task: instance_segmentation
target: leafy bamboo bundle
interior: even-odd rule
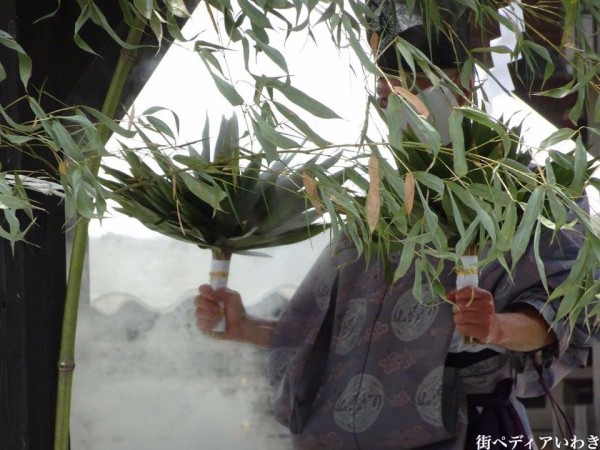
[[[522,144],[520,126],[509,127],[502,121],[495,120],[482,111],[468,107],[455,108],[450,118],[451,145],[443,146],[435,131],[419,139],[410,129],[398,134],[399,115],[387,115],[390,131],[389,146],[394,161],[382,156],[377,145],[371,142],[373,168],[367,176],[349,170],[348,175],[362,194],[344,198],[345,192],[322,181],[320,199],[343,232],[358,245],[371,241],[377,250],[385,254],[393,250],[401,252],[399,262],[392,269],[391,280],[404,276],[413,264],[416,268],[413,289],[414,296],[422,301],[422,283],[427,283],[443,300],[445,289],[438,280],[447,261],[460,268],[463,255],[478,255],[478,269],[496,260],[510,273],[532,243],[537,268],[545,284],[545,270],[539,249],[541,233],[555,233],[571,229],[583,237],[577,261],[566,281],[550,293],[550,300],[563,297],[557,318],[578,319],[582,311],[590,323],[597,322],[600,315],[600,283],[596,282],[596,273],[600,267],[600,236],[583,202],[586,186],[599,187],[600,181],[592,175],[598,160],[590,158],[580,138],[576,138],[575,149],[565,153],[547,148],[574,135],[573,130],[559,130],[540,145],[547,154],[544,164],[535,164],[531,151]],[[326,201],[333,196],[345,204],[352,203],[354,208],[344,208],[350,213],[343,218],[339,208]],[[388,112],[393,111],[399,99],[393,97],[388,105]],[[360,221],[355,210],[360,210]],[[378,215],[373,214],[374,204]]]
[[[208,120],[204,129],[201,153],[188,146],[189,155],[177,155],[172,158],[156,148],[150,154],[160,171],[155,170],[133,152],[125,152],[130,174],[108,167],[103,168],[113,179],[104,179],[103,183],[111,192],[110,197],[119,203],[119,211],[138,220],[150,229],[170,237],[212,250],[211,284],[215,287],[226,286],[229,262],[233,253],[253,254],[253,250],[299,242],[323,231],[327,225],[321,219],[321,213],[314,208],[306,194],[303,179],[303,170],[316,162],[314,158],[295,170],[289,167],[292,157],[268,164],[264,154],[246,152],[240,147],[237,120],[234,116],[230,119],[223,118],[215,145],[214,156],[211,158]],[[338,161],[339,155],[322,162],[319,167],[331,167]]]
[[[566,316],[575,322],[582,311],[596,322],[600,310],[595,301],[600,292],[600,283],[595,282],[597,270],[600,266],[600,236],[591,221],[590,214],[579,205],[587,186],[599,187],[600,181],[593,176],[597,160],[589,157],[579,137],[572,151],[564,153],[549,149],[543,166],[535,164],[531,153],[522,147],[520,126],[509,127],[501,121],[495,121],[481,111],[466,107],[455,109],[450,118],[452,144],[450,148],[438,147],[421,143],[409,130],[403,137],[402,146],[391,146],[401,180],[394,177],[391,166],[384,161],[383,189],[388,197],[382,219],[388,229],[400,236],[403,247],[395,278],[404,275],[414,260],[418,271],[424,273],[438,293],[444,291],[437,281],[444,259],[458,263],[464,255],[475,254],[483,257],[480,267],[496,259],[510,273],[533,241],[536,265],[543,281],[545,272],[539,249],[541,233],[556,232],[563,230],[577,230],[584,237],[578,260],[567,280],[551,293],[550,300],[564,295],[558,318]],[[543,147],[565,138],[567,130],[559,130],[544,143]],[[414,292],[419,293],[420,276],[416,278]],[[431,257],[440,262],[436,267]]]

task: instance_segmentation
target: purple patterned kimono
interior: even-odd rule
[[[414,270],[391,286],[387,284],[381,267],[375,260],[367,266],[364,257],[357,258],[355,249],[348,247],[335,250],[328,247],[306,277],[280,318],[272,343],[269,365],[273,409],[276,419],[292,430],[295,449],[353,449],[376,450],[394,448],[464,449],[469,415],[467,401],[481,394],[491,393],[503,379],[517,379],[507,399],[520,417],[527,434],[531,435],[523,406],[515,397],[543,395],[530,354],[513,352],[495,353],[471,364],[453,365],[449,353],[454,328],[451,304],[437,302],[434,307],[419,303],[412,295]],[[539,310],[558,336],[558,343],[543,352],[546,358],[543,374],[548,386],[552,388],[571,368],[586,365],[591,340],[583,329],[568,330],[564,322],[553,323],[557,302],[546,305],[547,296],[535,265],[533,248],[518,262],[513,280],[499,264],[489,264],[480,273],[480,287],[493,293],[497,311],[508,311],[527,304]],[[578,254],[578,236],[573,232],[565,232],[551,242],[550,235],[542,236],[540,247],[549,287],[554,288],[565,279]],[[448,291],[454,288],[455,277],[449,264],[441,278]],[[424,285],[424,298],[435,298]]]

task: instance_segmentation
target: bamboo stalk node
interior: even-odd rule
[[[135,50],[123,49],[121,49],[120,53],[120,57],[124,59],[129,61],[133,61],[136,53]]]
[[[64,372],[73,372],[75,368],[75,363],[59,362],[57,366],[58,366],[58,370]]]

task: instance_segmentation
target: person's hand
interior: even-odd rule
[[[495,344],[501,342],[501,326],[499,316],[496,312],[493,296],[489,291],[475,287],[468,286],[458,290],[454,290],[448,293],[446,297],[453,303],[454,321],[457,331],[464,336],[472,338],[478,343],[489,344]]]
[[[210,285],[205,284],[199,287],[199,294],[194,299],[195,307],[195,315],[198,329],[206,334],[228,340],[240,340],[244,338],[244,330],[243,325],[247,318],[246,311],[242,303],[239,293],[226,288],[221,288],[215,291]],[[226,323],[226,330],[220,334],[211,331],[224,316]]]

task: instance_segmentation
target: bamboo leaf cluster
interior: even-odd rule
[[[480,110],[464,109],[453,114],[450,121],[454,152],[445,149],[436,130],[417,118],[410,123],[419,130],[421,142],[416,142],[390,127],[389,143],[397,158],[393,165],[381,157],[373,140],[363,133],[361,143],[378,156],[377,171],[371,163],[371,178],[378,180],[378,187],[368,181],[369,165],[356,161],[356,168],[344,171],[344,177],[330,177],[326,169],[307,166],[303,172],[313,180],[318,199],[310,199],[327,213],[335,237],[349,235],[361,251],[387,250],[410,237],[415,247],[404,254],[398,277],[421,249],[453,259],[475,242],[490,248],[502,261],[507,251],[512,260],[519,259],[523,241],[546,230],[556,231],[573,225],[572,213],[586,233],[592,233],[588,218],[575,202],[586,186],[598,183],[588,175],[591,167],[583,142],[578,141],[574,153],[563,155],[552,151],[545,165],[531,169],[524,152],[510,157],[519,138]],[[365,74],[382,75],[367,50],[377,52],[376,42],[366,43],[364,30],[369,26],[368,20],[374,13],[361,1],[268,0],[263,2],[210,0],[205,9],[221,38],[213,43],[194,36],[196,53],[206,64],[219,91],[234,105],[246,108],[252,129],[269,164],[277,164],[281,150],[301,149],[309,141],[322,148],[332,145],[275,94],[280,93],[291,105],[324,120],[339,117],[330,108],[295,87],[285,52],[272,41],[271,34],[307,32],[310,37],[313,27],[327,25],[336,44],[350,46]],[[516,43],[513,49],[505,46],[470,48],[446,20],[442,3],[431,0],[407,0],[408,8],[424,11],[425,28],[431,37],[441,32],[468,54],[458,80],[451,80],[417,48],[398,37],[392,44],[413,72],[422,71],[434,85],[442,82],[458,95],[468,86],[473,66],[495,52],[523,58],[517,75],[534,74],[546,82],[558,69],[556,55],[573,68],[571,79],[563,86],[535,93],[552,97],[577,96],[569,117],[576,123],[587,106],[593,118],[598,119],[599,102],[586,106],[588,92],[595,89],[595,80],[600,69],[598,55],[587,36],[586,19],[600,19],[600,8],[594,1],[521,4],[527,27],[517,17],[507,18],[497,11],[510,2],[456,0],[457,14],[467,14],[484,36],[488,23],[498,23],[515,32]],[[21,148],[46,147],[56,156],[56,166],[48,169],[63,185],[69,215],[77,214],[87,218],[101,216],[106,208],[102,190],[89,163],[105,153],[99,129],[126,134],[124,130],[100,113],[84,106],[49,114],[35,98],[26,99],[37,120],[27,124],[14,123],[3,105],[0,134],[3,144]],[[185,42],[181,27],[197,3],[169,0],[119,1],[125,24],[148,28],[159,46],[166,37]],[[230,182],[213,180],[203,166],[194,175],[182,170],[171,183],[185,187],[213,208],[213,214],[233,214],[234,208],[227,209],[227,196],[238,194],[240,172]],[[74,27],[74,43],[87,52],[95,52],[83,39],[81,32],[85,27],[97,27],[107,33],[123,49],[132,50],[140,46],[123,41],[108,22],[98,2],[79,1],[81,11]],[[244,98],[224,68],[223,59],[237,43],[241,44],[245,67],[254,82],[253,105]],[[18,53],[21,83],[27,88],[31,72],[31,60],[11,35],[1,32],[0,45]],[[8,203],[30,212],[35,206],[13,185],[3,191]],[[5,237],[14,241],[25,238],[24,227],[11,216]],[[561,24],[563,35],[559,45],[544,38],[543,26]],[[264,75],[251,63],[260,56],[269,59],[280,73]],[[479,151],[473,152],[471,132],[487,134],[488,143],[477,144]],[[239,220],[237,233],[249,232],[248,221]],[[294,135],[281,132],[282,124],[294,130]],[[20,209],[5,208],[6,216]],[[470,131],[463,126],[468,122],[475,126]],[[4,70],[0,68],[0,82],[5,77]],[[357,188],[348,190],[348,180]],[[408,107],[403,113],[415,115]]]
[[[269,164],[264,153],[252,153],[241,147],[236,115],[229,119],[223,118],[216,139],[210,139],[210,131],[207,119],[201,150],[187,145],[188,154],[169,156],[158,148],[153,148],[149,156],[157,170],[153,168],[138,155],[127,150],[124,154],[130,173],[107,167],[103,168],[112,179],[105,178],[101,181],[110,191],[110,197],[119,203],[119,211],[137,219],[149,228],[170,237],[195,244],[200,247],[237,253],[263,248],[294,243],[323,231],[327,225],[306,196],[302,175],[306,168],[317,163],[315,159],[293,169],[290,157]],[[326,164],[334,165],[336,158]],[[210,148],[214,141],[214,153]]]
[[[293,105],[319,118],[332,118],[338,115],[329,108],[295,87],[285,51],[271,39],[274,33],[292,34],[305,33],[310,37],[315,26],[328,26],[332,39],[340,46],[347,45],[356,55],[364,73],[380,76],[381,72],[373,62],[365,36],[368,20],[374,13],[360,0],[321,2],[314,0],[273,0],[257,2],[247,1],[211,0],[202,6],[221,38],[210,42],[203,35],[184,38],[182,27],[199,2],[178,0],[119,0],[119,5],[124,23],[133,27],[144,28],[153,35],[158,48],[165,39],[194,42],[197,53],[210,70],[217,89],[234,105],[248,105],[248,100],[243,97],[223,66],[222,55],[240,55],[244,60],[246,69],[254,81],[257,117],[252,119],[254,130],[271,162],[277,159],[276,147],[292,147],[294,142],[301,146],[306,141],[325,147],[329,143],[294,111],[273,96],[278,92]],[[592,0],[577,2],[543,2],[537,5],[521,4],[525,14],[526,30],[516,17],[506,19],[497,9],[511,3],[506,1],[487,1],[455,0],[457,14],[470,15],[472,25],[481,32],[483,44],[489,37],[489,24],[500,24],[515,31],[517,39],[514,48],[499,46],[469,47],[445,19],[442,3],[432,0],[407,0],[408,8],[424,10],[425,28],[432,37],[442,32],[469,55],[461,71],[460,83],[447,83],[457,94],[468,86],[469,75],[476,61],[485,61],[492,53],[508,53],[521,59],[526,73],[542,73],[544,81],[561,68],[556,65],[555,54],[572,67],[572,78],[558,88],[542,90],[537,94],[558,97],[574,94],[578,97],[570,116],[574,122],[581,116],[589,89],[593,89],[600,66],[597,53],[587,35],[586,20],[600,18],[600,7]],[[78,162],[73,164],[71,159],[80,157],[74,145],[57,124],[54,130],[44,126],[45,143],[52,143],[51,152],[69,152],[67,164],[58,163],[54,169],[69,175],[63,183],[70,211],[82,213],[86,218],[102,214],[102,199],[94,178]],[[92,1],[78,1],[80,13],[74,24],[74,43],[87,53],[96,51],[85,41],[83,30],[95,30],[104,32],[125,50],[132,50],[140,46],[126,43],[108,20],[100,3]],[[440,68],[433,66],[425,55],[402,39],[398,39],[392,44],[413,70],[422,70],[435,84],[441,80],[448,82]],[[4,31],[0,32],[0,44],[18,55],[21,81],[27,87],[32,69],[31,60],[13,37]],[[301,138],[291,141],[278,130],[279,120],[274,120],[262,107],[268,101]],[[8,119],[4,142],[17,146],[29,140],[36,131],[13,133],[21,124],[11,124]],[[264,75],[251,63],[260,57],[270,60],[280,73]],[[544,35],[544,26],[562,26],[563,36],[559,44],[550,42]],[[97,119],[91,111],[80,110],[71,118],[81,121]],[[595,105],[588,105],[592,115],[597,118],[600,105],[596,96]],[[434,132],[430,133],[429,145],[440,147]],[[33,111],[36,116],[57,116],[42,110]],[[464,170],[464,162],[458,159],[456,168],[459,174]],[[231,52],[235,44],[241,44],[243,52]],[[85,186],[78,188],[68,187],[73,183],[78,184],[83,179]],[[5,105],[0,105],[4,118],[8,116]],[[85,146],[78,139],[74,139],[75,146]],[[0,67],[0,82],[5,75]],[[563,27],[564,17],[569,19]]]
[[[564,296],[557,319],[566,317],[573,323],[584,318],[591,327],[600,321],[600,284],[597,279],[600,268],[600,234],[587,208],[585,188],[598,188],[600,181],[593,175],[598,166],[597,159],[589,156],[580,137],[576,138],[573,150],[566,152],[543,148],[547,155],[543,163],[536,163],[531,150],[522,145],[520,126],[509,127],[501,121],[494,121],[479,111],[464,107],[455,110],[456,117],[450,119],[453,137],[452,146],[436,148],[421,142],[410,129],[404,134],[399,147],[390,146],[395,162],[394,166],[382,158],[381,189],[385,196],[375,237],[385,243],[386,248],[400,248],[401,256],[393,274],[395,279],[404,276],[412,263],[438,293],[443,294],[443,289],[438,280],[445,260],[459,263],[461,255],[480,254],[480,268],[496,260],[510,273],[532,245],[536,265],[551,300]],[[560,241],[559,233],[569,232],[582,244],[576,262],[566,281],[554,290],[549,289],[540,247],[544,234]],[[547,146],[566,137],[566,130],[559,130],[542,145]]]

